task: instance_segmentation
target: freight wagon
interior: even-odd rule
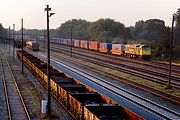
[[[73,47],[74,45],[74,39],[70,40],[72,39],[67,39],[68,42],[67,43],[68,46],[71,46],[71,43]]]
[[[114,54],[119,55],[123,55],[125,52],[125,45],[123,44],[112,44],[112,48],[111,53]]]
[[[80,47],[80,40],[74,40],[74,47]]]
[[[98,51],[99,47],[99,42],[96,42],[92,41],[94,42],[90,41],[89,44],[89,49],[93,50]]]
[[[88,42],[89,41],[81,40],[80,44],[82,45],[79,47],[86,49],[90,48],[89,47]]]
[[[39,49],[39,44],[37,42],[33,41],[27,41],[26,43],[26,47],[31,50],[34,51],[38,51]]]
[[[15,47],[20,48],[22,47],[22,40],[15,40]],[[23,44],[24,48],[26,45],[26,41],[24,39]]]
[[[99,49],[100,52],[109,53],[112,49],[112,43],[98,43],[100,44]]]
[[[51,89],[51,94],[55,96],[64,106],[67,110],[69,110],[77,119],[82,120],[117,120],[123,119],[124,120],[143,120],[143,118],[137,115],[131,111],[119,105],[114,101],[100,94],[94,90],[68,75],[59,70],[52,66],[50,66],[50,77],[51,85],[50,83]],[[46,70],[47,66],[47,63],[43,61],[29,53],[25,51],[17,50],[17,54],[16,54],[18,59],[21,60],[22,55],[23,53],[23,62],[25,65],[36,77],[46,88],[48,84]]]

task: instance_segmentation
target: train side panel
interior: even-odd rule
[[[107,53],[111,51],[112,49],[112,43],[100,43],[99,51],[105,53]]]
[[[88,49],[88,41],[82,40],[81,41],[81,48]]]
[[[99,42],[93,42],[95,41],[91,42],[93,41],[89,42],[89,49],[98,51],[99,47]]]
[[[80,45],[80,40],[74,40],[74,47],[78,47],[79,49]]]
[[[71,39],[66,40],[68,41],[67,44],[69,46],[71,46],[71,43],[73,47],[74,45],[74,39],[71,40]]]
[[[112,44],[112,48],[111,53],[114,54],[119,55],[123,55],[124,54],[125,46],[124,44]]]

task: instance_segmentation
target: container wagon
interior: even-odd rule
[[[112,48],[111,53],[113,54],[120,55],[124,55],[125,51],[125,45],[123,44],[112,44]]]
[[[68,45],[68,39],[63,39],[62,42],[63,45]]]
[[[88,45],[89,47],[88,42],[89,41],[81,40],[80,44],[82,45],[79,47],[86,49],[88,49]]]
[[[99,42],[96,42],[92,41],[94,42],[90,41],[89,44],[89,49],[92,50],[98,51],[99,47]]]
[[[69,46],[71,46],[71,43],[73,47],[74,45],[74,40],[73,38],[71,42],[71,39],[66,40],[68,41],[67,44]]]
[[[74,40],[74,47],[78,47],[79,49],[80,45],[80,40]]]
[[[112,43],[100,43],[99,50],[99,51],[105,53],[109,53],[112,49]]]
[[[59,70],[52,66],[50,66],[51,94],[55,96],[64,106],[64,107],[72,113],[77,119],[82,120],[117,120],[123,119],[124,120],[143,120],[143,118],[137,115],[131,111],[119,105],[114,101],[100,94],[94,90],[68,75]],[[23,53],[23,62],[25,65],[36,77],[46,88],[48,84],[46,71],[47,65],[47,63],[43,61],[29,53],[25,51],[17,50],[17,54],[16,54],[18,59],[21,60],[22,55]]]

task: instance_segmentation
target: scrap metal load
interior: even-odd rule
[[[37,42],[33,41],[27,41],[26,43],[26,47],[31,50],[34,51],[38,51],[39,49],[39,44]]]
[[[144,118],[142,118],[126,108],[123,107],[118,104],[114,101],[100,94],[91,88],[85,85],[81,82],[75,79],[63,72],[59,70],[52,66],[50,66],[50,77],[51,85],[50,83],[51,89],[51,94],[58,99],[58,101],[62,103],[67,110],[75,117],[79,120],[119,120],[123,119],[124,120],[141,120]],[[44,61],[34,56],[26,51],[17,50],[17,57],[21,62],[22,58],[22,53],[23,55],[23,63],[43,85],[47,88],[48,84],[47,71],[47,63]]]

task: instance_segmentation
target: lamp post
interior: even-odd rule
[[[22,34],[22,37],[21,35],[22,39],[21,45],[22,49],[22,53],[21,51],[22,55],[22,59],[21,57],[22,63],[22,75],[24,73],[23,68],[23,17],[21,20],[21,25],[22,29],[21,27],[22,31],[21,30]]]
[[[15,35],[14,37],[15,33],[15,24],[13,24],[13,59],[14,61],[14,57],[15,45]]]
[[[50,86],[50,47],[49,32],[49,17],[50,17],[56,13],[50,13],[49,15],[49,11],[51,11],[51,7],[50,9],[48,4],[44,10],[47,11],[47,41],[48,39],[47,44],[47,49],[48,47],[47,54],[47,61],[48,59],[47,69],[48,83],[48,100],[47,105],[48,111],[47,115],[51,115],[51,98],[50,91],[51,93]]]
[[[175,19],[175,15],[173,13],[172,26],[171,36],[170,43],[170,49],[169,62],[169,71],[168,80],[168,84],[167,88],[171,88],[171,84],[170,86],[171,82],[171,68],[172,54],[172,50],[173,38],[174,24]]]

